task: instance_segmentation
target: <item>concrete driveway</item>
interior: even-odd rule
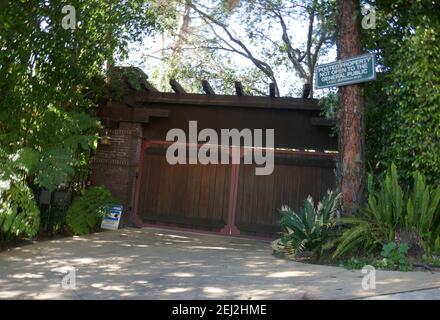
[[[82,237],[66,238],[23,246],[0,254],[0,299],[212,299],[347,299],[373,297],[387,294],[389,299],[395,293],[440,287],[440,274],[425,272],[402,273],[381,271],[376,273],[376,290],[363,290],[361,285],[362,271],[351,272],[341,268],[311,265],[278,259],[272,256],[269,243],[262,241],[174,231],[151,228],[137,229],[132,228],[113,232],[109,231]],[[68,271],[72,276],[75,267],[76,287],[63,289],[61,283]]]

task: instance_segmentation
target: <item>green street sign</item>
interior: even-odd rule
[[[348,59],[340,60],[327,64],[317,65],[315,69],[315,88],[320,89],[330,87],[341,86],[364,82],[370,81],[376,79],[375,62],[375,58],[373,54],[367,54],[354,57]]]

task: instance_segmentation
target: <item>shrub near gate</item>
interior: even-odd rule
[[[281,209],[282,217],[280,221],[283,231],[281,238],[273,242],[273,246],[276,252],[289,256],[293,256],[303,251],[307,251],[313,253],[317,259],[328,249],[331,247],[332,240],[335,236],[334,228],[336,224],[336,208],[340,195],[329,190],[320,203],[315,207],[313,200],[310,196],[305,200],[304,205],[298,212],[294,212],[293,210],[286,206]]]
[[[376,189],[372,176],[369,177],[368,192],[369,192],[367,204],[358,217],[343,218],[342,223],[349,228],[341,236],[339,244],[332,258],[361,253],[365,255],[376,251],[383,244],[391,243],[396,240],[401,243],[408,242],[410,256],[421,256],[423,250],[426,254],[438,253],[440,249],[440,185],[436,189],[427,185],[425,177],[419,171],[413,174],[414,180],[412,189],[405,192],[400,185],[396,166],[393,164],[383,179],[378,181]]]
[[[111,204],[117,202],[115,198],[111,194],[109,190],[104,187],[93,187],[93,188],[85,190],[83,194],[75,198],[68,210],[66,218],[67,225],[74,234],[81,235],[87,234],[97,230],[105,213],[106,208]]]

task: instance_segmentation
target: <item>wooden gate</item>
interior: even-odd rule
[[[269,175],[255,175],[256,164],[180,164],[170,165],[167,161],[165,155],[169,143],[162,141],[145,141],[142,148],[141,167],[138,183],[137,208],[138,220],[144,225],[162,225],[212,231],[230,235],[243,235],[272,236],[281,230],[278,223],[280,217],[279,210],[283,204],[298,209],[308,195],[319,200],[326,190],[334,188],[334,154],[318,152],[282,151],[275,151],[275,164],[273,173]]]
[[[148,142],[143,143],[143,150],[141,163],[142,167],[139,178],[139,189],[137,212],[143,223],[154,224],[163,224],[211,230],[220,230],[227,224],[228,218],[232,165],[217,164],[205,165],[197,164],[177,165],[170,165],[165,158],[166,147],[170,144],[163,142]]]
[[[112,144],[100,145],[94,159],[91,180],[94,185],[105,185],[121,200],[125,209],[123,217],[138,225],[161,225],[211,231],[234,235],[274,235],[278,230],[279,210],[282,205],[288,205],[297,210],[309,194],[318,202],[327,189],[333,189],[335,185],[334,173],[337,144],[337,138],[332,136],[331,123],[320,116],[321,109],[315,99],[242,96],[225,96],[210,94],[198,94],[154,92],[146,88],[146,92],[133,91],[126,95],[123,102],[111,101],[101,108],[99,114],[106,126],[105,134],[111,137]],[[255,176],[255,164],[202,164],[168,165],[165,155],[168,144],[165,140],[169,129],[181,129],[189,136],[189,121],[197,121],[198,131],[209,128],[220,134],[222,129],[252,130],[261,129],[275,129],[274,149],[275,157],[274,171],[270,176]],[[242,156],[248,151],[241,149]]]
[[[235,225],[241,234],[260,235],[272,235],[281,230],[278,224],[280,217],[279,210],[284,204],[296,210],[300,208],[306,198],[310,195],[316,200],[320,200],[326,189],[334,189],[334,154],[312,152],[278,151],[275,155],[275,166],[272,175],[255,175],[255,166],[242,164],[239,166],[238,185],[235,203]]]

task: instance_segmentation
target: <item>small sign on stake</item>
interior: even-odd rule
[[[375,58],[374,54],[364,54],[366,55],[357,56],[342,60],[338,60],[327,64],[317,65],[315,69],[315,89],[321,89],[329,87],[341,86],[364,82],[370,81],[376,79],[375,62]]]
[[[101,228],[103,229],[114,230],[118,230],[119,224],[121,217],[123,206],[121,205],[111,205],[106,209],[105,214],[102,221]]]

